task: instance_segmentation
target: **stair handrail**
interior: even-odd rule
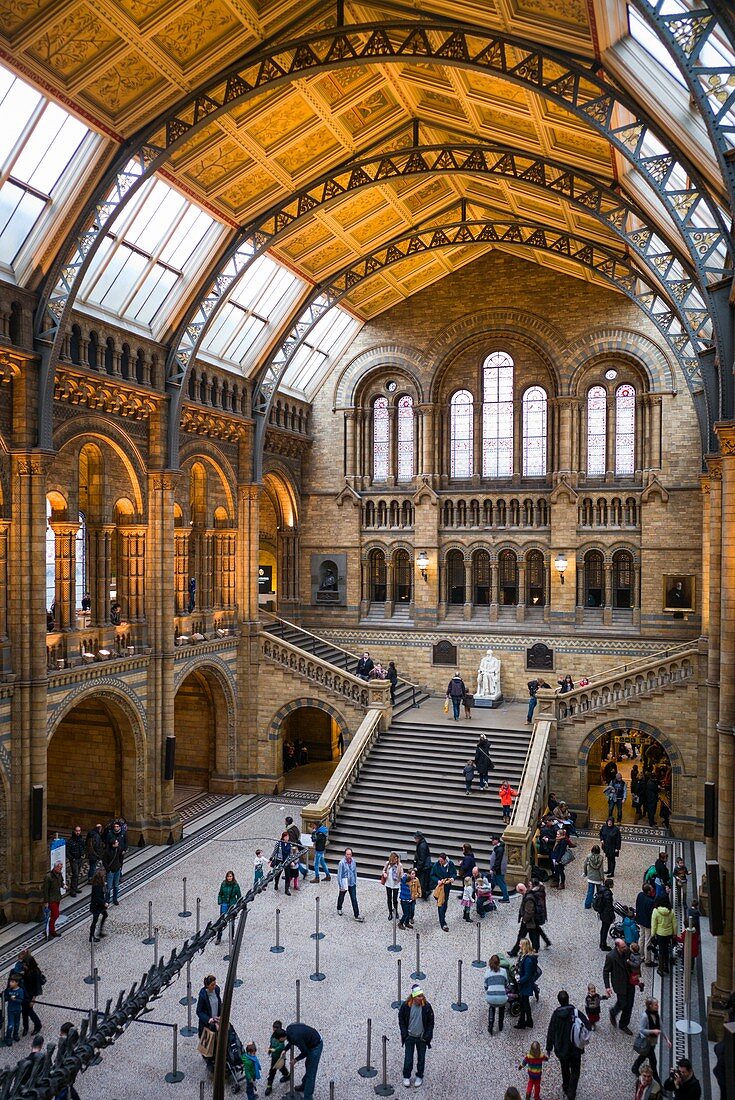
[[[527,881],[533,862],[533,845],[539,817],[547,801],[552,740],[552,720],[547,717],[537,717],[534,722],[518,788],[518,794],[513,809],[510,823],[503,832],[503,838],[508,854],[508,880],[514,885]]]
[[[318,825],[326,824],[331,828],[341,805],[349,790],[358,777],[364,761],[380,734],[382,711],[373,707],[367,713],[348,745],[333,774],[316,802],[303,807],[301,811],[302,831],[309,835]]]
[[[260,612],[261,617],[266,617],[308,635],[316,642],[330,646],[334,649],[355,660],[359,660],[358,655],[344,648],[321,636],[315,634],[304,627],[280,616],[268,611],[262,610]],[[398,676],[399,684],[402,683],[414,689],[414,693],[417,691],[423,692],[424,690],[421,686],[409,680],[402,676]],[[335,664],[334,667],[340,667]],[[331,664],[334,662],[326,662]]]
[[[647,654],[626,663],[618,665],[588,678],[588,682],[585,687],[597,686],[601,682],[611,678],[615,679],[622,675],[629,675],[652,662],[657,662],[685,655],[689,650],[697,651],[698,645],[698,639],[691,639],[672,646],[668,646],[664,649]],[[553,690],[555,696],[560,695],[560,687]],[[580,690],[578,687],[573,690]]]
[[[374,680],[366,681],[328,661],[299,647],[284,639],[280,638],[266,630],[261,629],[259,633],[260,651],[265,658],[309,680],[315,680],[322,687],[367,709],[378,707],[381,714],[390,713],[389,682],[384,680]],[[302,660],[311,662],[325,671],[325,677],[320,680],[307,674],[298,664]],[[267,648],[274,645],[282,648],[297,659],[295,664],[278,659],[274,653]],[[329,682],[326,676],[342,681],[348,692],[337,682]]]

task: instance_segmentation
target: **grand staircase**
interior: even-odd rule
[[[427,837],[434,860],[442,850],[457,862],[464,842],[470,842],[482,868],[487,868],[489,835],[502,833],[501,810],[497,792],[500,783],[506,778],[516,787],[521,776],[530,737],[530,727],[524,724],[525,708],[518,708],[518,728],[491,729],[492,711],[479,724],[480,711],[473,711],[473,721],[422,720],[422,711],[438,710],[438,701],[432,700],[419,710],[411,710],[399,717],[373,746],[361,768],[358,780],[353,784],[340,807],[330,837],[328,856],[333,864],[346,846],[353,848],[361,874],[380,875],[390,849],[411,860],[414,850],[413,832],[419,828]],[[465,795],[462,767],[472,757],[480,732],[486,732],[492,744],[491,754],[496,767],[490,778],[490,790],[479,793],[477,779],[470,797]]]

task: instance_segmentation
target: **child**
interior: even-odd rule
[[[676,858],[676,864],[674,868],[674,877],[676,888],[677,901],[685,910],[687,906],[688,878],[690,873],[682,856]]]
[[[463,921],[471,923],[470,910],[472,906],[473,898],[472,879],[470,875],[464,878],[462,897],[461,895],[460,903],[463,909]]]
[[[5,1043],[8,1047],[12,1046],[13,1041],[19,1041],[19,1030],[23,1001],[23,990],[20,983],[20,976],[14,971],[10,974],[7,987],[4,993],[4,998],[6,1005],[7,1024],[5,1038]]]
[[[272,1025],[272,1032],[269,1043],[268,1051],[271,1059],[265,1095],[269,1096],[272,1092],[272,1088],[276,1073],[280,1071],[280,1083],[289,1083],[290,1077],[286,1064],[284,1051],[287,1040],[287,1036],[281,1020],[275,1020]]]
[[[510,822],[513,798],[517,796],[518,792],[512,788],[509,782],[506,780],[500,785],[499,792],[501,804],[503,824],[507,824]]]
[[[628,907],[622,921],[623,937],[628,947],[637,942],[639,935],[639,930],[635,920],[635,911]]]
[[[259,1060],[257,1056],[257,1048],[255,1043],[251,1041],[246,1045],[245,1052],[242,1056],[242,1062],[246,1080],[246,1093],[248,1100],[252,1100],[256,1095],[256,1091],[255,1082],[261,1078],[261,1068]]]
[[[589,1019],[592,1031],[596,1031],[596,1026],[600,1019],[601,1009],[601,1001],[608,999],[606,995],[599,995],[594,984],[589,984],[586,998],[585,999],[585,1013]]]
[[[267,858],[263,856],[262,849],[258,848],[255,853],[254,864],[254,887],[265,877],[265,868],[268,862]]]
[[[398,928],[405,929],[411,927],[412,914],[412,902],[410,882],[408,873],[404,873],[401,878],[399,888],[399,900],[401,905],[402,915],[401,919],[398,923]]]
[[[471,720],[471,709],[475,698],[466,690],[463,697],[463,702],[465,717],[466,720]]]
[[[525,1056],[519,1069],[527,1068],[528,1072],[528,1082],[526,1092],[526,1100],[533,1095],[536,1100],[540,1100],[540,1088],[543,1062],[548,1061],[548,1055],[541,1052],[541,1048],[539,1042],[533,1042],[530,1047],[529,1053]]]
[[[411,913],[410,920],[407,927],[413,929],[413,925],[416,905],[416,901],[423,897],[421,883],[417,873],[415,869],[411,869],[409,873],[409,886],[411,894]]]
[[[473,759],[469,759],[463,768],[463,772],[465,781],[466,795],[469,796],[471,792],[473,782],[475,775],[475,767]]]
[[[633,942],[630,946],[630,952],[627,961],[627,965],[629,973],[629,983],[643,992],[644,988],[644,984],[641,980],[641,973],[643,962],[640,952],[640,948],[638,942]]]

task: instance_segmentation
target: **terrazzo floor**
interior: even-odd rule
[[[290,897],[270,890],[252,906],[240,969],[243,985],[235,992],[233,1021],[243,1041],[255,1038],[264,1063],[271,1021],[279,1017],[287,1024],[295,1019],[296,979],[301,979],[301,1018],[321,1030],[325,1043],[315,1097],[326,1100],[333,1079],[335,1100],[358,1100],[374,1096],[375,1081],[361,1079],[356,1070],[365,1062],[366,1019],[373,1018],[373,1062],[379,1062],[380,1036],[388,1035],[387,1075],[397,1094],[422,1095],[429,1100],[463,1097],[502,1098],[509,1083],[525,1092],[526,1077],[516,1068],[534,1038],[544,1043],[548,1020],[562,986],[580,1006],[590,980],[602,987],[602,965],[596,913],[582,910],[584,887],[580,866],[589,843],[580,841],[578,860],[570,867],[566,892],[549,891],[549,933],[554,947],[541,951],[541,1001],[534,1009],[534,1032],[512,1030],[488,1037],[481,970],[471,968],[477,945],[476,928],[462,923],[459,903],[452,896],[448,934],[439,929],[434,901],[417,904],[416,929],[421,933],[422,985],[436,1013],[435,1041],[428,1055],[424,1085],[420,1090],[403,1088],[397,1016],[391,1005],[397,994],[397,959],[401,961],[403,994],[407,993],[415,963],[413,933],[399,933],[403,951],[396,956],[387,951],[391,938],[383,888],[375,881],[360,881],[357,892],[366,923],[356,924],[347,910],[341,919],[335,913],[336,881],[306,886]],[[138,979],[152,961],[153,948],[140,943],[147,933],[148,901],[153,901],[154,922],[160,929],[160,952],[166,956],[194,929],[194,918],[181,919],[181,875],[188,876],[189,902],[201,895],[203,921],[216,915],[217,890],[226,870],[232,867],[240,881],[249,884],[255,847],[269,848],[290,808],[275,801],[125,899],[111,911],[107,936],[97,947],[101,1003]],[[171,1067],[172,1030],[135,1023],[101,1061],[76,1082],[81,1097],[111,1100],[159,1100],[163,1094],[193,1100],[200,1096],[200,1080],[208,1081],[194,1038],[179,1037],[179,1067],[187,1075],[180,1084],[166,1084],[163,1076]],[[632,1039],[611,1029],[606,1013],[584,1056],[578,1100],[622,1100],[634,1095]],[[90,966],[86,926],[68,931],[37,954],[48,979],[43,999],[83,1009],[91,1006],[91,988],[82,981]],[[626,843],[619,860],[616,897],[633,902],[641,874],[653,859],[650,845]],[[514,943],[519,902],[514,899],[482,923],[482,957]],[[186,1010],[178,1004],[185,991],[183,976],[156,1004],[148,1020],[186,1024]],[[194,997],[204,974],[212,972],[224,986],[226,947],[210,945],[191,970]],[[312,939],[316,896],[320,898],[323,938],[319,965],[327,979],[317,984],[308,978],[316,966]],[[74,1017],[72,1010],[40,1006],[45,1037],[53,1041],[63,1020]],[[563,1100],[558,1064],[553,1057],[543,1074],[543,1100]],[[464,962],[463,997],[470,1009],[462,1014],[450,1009],[457,995],[457,961]],[[275,905],[281,908],[282,954],[273,954]],[[31,1047],[29,1038],[5,1053],[4,1062],[13,1061]],[[353,846],[359,866],[359,837]],[[477,853],[482,865],[488,858],[485,851]],[[285,1090],[276,1085],[274,1098]]]

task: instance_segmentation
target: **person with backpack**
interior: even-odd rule
[[[467,691],[466,686],[460,675],[458,670],[449,682],[447,687],[446,694],[445,712],[448,712],[448,705],[451,700],[453,712],[453,717],[455,721],[459,721],[460,707]]]
[[[479,788],[481,791],[489,787],[489,772],[495,768],[490,756],[490,743],[484,732],[480,737],[475,749],[474,760],[479,779]]]
[[[602,887],[594,898],[592,903],[600,921],[600,935],[599,942],[600,950],[607,952],[609,948],[608,941],[609,930],[615,919],[614,901],[612,892],[613,880],[607,877]]]
[[[331,881],[331,876],[325,858],[325,852],[328,840],[328,828],[323,822],[311,832],[311,837],[314,848],[314,858],[312,883],[319,883],[319,871],[324,870],[324,876],[326,881]]]
[[[591,1033],[591,1027],[588,1018],[571,1003],[567,990],[560,990],[557,996],[559,1006],[552,1014],[547,1031],[546,1050],[549,1055],[555,1053],[560,1064],[564,1094],[567,1100],[575,1100],[580,1076],[582,1055]]]

